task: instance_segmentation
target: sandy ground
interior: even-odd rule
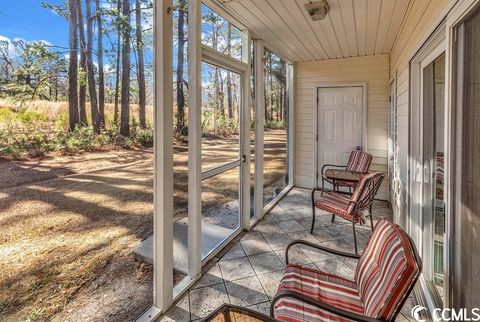
[[[0,163],[0,230],[0,290],[0,321],[41,320],[66,321],[119,321],[132,320],[150,306],[152,301],[152,267],[137,261],[132,252],[137,243],[152,234],[153,199],[152,195],[153,153],[151,149],[130,151],[113,151],[39,161]],[[226,204],[236,200],[238,193],[238,169],[202,182],[203,209],[207,210],[219,203]],[[265,183],[282,184],[285,165],[285,134],[277,130],[266,135]],[[176,217],[181,218],[185,214],[187,195],[187,149],[178,145],[175,149],[175,193]],[[204,149],[204,161],[210,168],[236,157],[235,139],[209,140]]]

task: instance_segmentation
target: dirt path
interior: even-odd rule
[[[151,304],[151,267],[137,262],[132,253],[134,245],[152,233],[152,215],[153,211],[152,182],[152,159],[131,165],[108,170],[102,170],[29,184],[0,190],[0,252],[3,260],[0,264],[0,316],[10,321],[22,320],[28,318],[40,318],[55,317],[56,313],[62,312],[60,320],[68,320],[69,314],[87,313],[81,309],[82,298],[93,305],[92,297],[101,293],[102,302],[118,305],[118,313],[108,305],[104,309],[110,312],[95,312],[103,309],[98,305],[91,318],[79,319],[84,321],[93,320],[99,317],[112,317],[104,320],[129,320]]]
[[[10,161],[0,160],[0,189],[13,187],[47,180],[64,176],[88,172],[101,169],[109,168],[114,166],[130,164],[135,162],[144,161],[151,161],[153,156],[153,149],[124,150],[119,150],[100,152],[94,152],[71,156],[64,156],[50,159],[26,161]]]

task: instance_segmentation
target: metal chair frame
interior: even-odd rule
[[[370,217],[371,229],[374,230],[373,221],[373,214],[372,209],[374,198],[382,182],[385,175],[384,173],[379,173],[380,178],[376,182],[374,181],[375,177],[370,178],[367,184],[365,184],[361,193],[362,199],[355,201],[350,198],[344,198],[337,194],[334,198],[341,198],[344,200],[354,204],[354,206],[351,212],[352,216],[352,225],[354,241],[355,250],[355,254],[358,254],[358,249],[356,237],[356,231],[355,229],[356,217],[360,215],[358,214],[368,208],[369,214],[367,217]],[[331,193],[324,189],[314,188],[311,195],[312,205],[312,223],[310,233],[313,234],[315,223],[315,192],[320,190],[323,196],[324,191],[326,193]],[[363,195],[365,189],[370,189],[366,195]],[[332,214],[332,224],[335,219],[335,214]]]

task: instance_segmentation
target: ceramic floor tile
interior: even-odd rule
[[[338,258],[328,260],[317,263],[315,263],[319,270],[323,272],[335,275],[353,280],[354,278],[354,271]]]
[[[343,236],[334,240],[331,240],[323,242],[323,243],[326,247],[338,250],[349,253],[355,253],[354,243],[353,238],[353,236],[345,235],[343,235]],[[367,240],[364,236],[360,235],[357,235],[357,238],[358,254],[362,253],[365,245],[366,245]]]
[[[262,236],[260,232],[252,229],[253,230],[248,231],[241,239],[241,241],[249,240],[252,239],[261,238]]]
[[[192,320],[203,318],[212,312],[220,306],[225,303],[229,303],[229,298],[224,284],[220,284],[196,289],[189,292],[190,300],[190,304],[191,316]]]
[[[248,277],[254,276],[255,273],[247,257],[238,258],[219,262],[219,266],[223,277],[225,281],[231,281]]]
[[[353,258],[343,257],[339,257],[344,263],[354,271],[355,271],[358,263],[358,260]]]
[[[266,302],[265,302],[253,305],[248,307],[250,309],[256,311],[265,315],[270,316],[270,307],[271,303],[268,301]]]
[[[271,300],[276,293],[284,272],[282,269],[278,271],[271,272],[267,274],[258,275],[258,279],[259,279],[267,295]]]
[[[286,221],[283,221],[278,223],[279,226],[287,233],[291,232],[304,231],[305,229],[298,221],[294,220],[290,220]]]
[[[177,301],[177,303],[172,307],[161,317],[160,316],[159,322],[186,322],[190,321],[190,314],[189,299],[188,294],[189,293],[185,294],[181,300]]]
[[[304,254],[301,250],[301,249],[296,246],[294,246],[289,249],[289,261],[290,263],[301,264],[307,264],[312,263],[312,262],[309,257]],[[275,251],[275,252],[285,266],[285,251]]]
[[[275,221],[276,222],[278,223],[291,220],[294,220],[294,217],[287,211],[283,211],[283,210],[279,212],[275,212],[271,213],[271,215]]]
[[[344,237],[349,235],[333,231],[328,227],[324,226],[319,228],[314,229],[313,235],[318,241],[323,242],[324,242]]]
[[[256,274],[262,274],[282,269],[284,268],[284,265],[277,255],[273,252],[259,254],[255,255],[252,255],[248,257],[253,268]]]
[[[208,270],[208,271],[204,273],[197,283],[194,285],[193,289],[195,289],[201,287],[209,286],[222,283],[224,282],[222,275],[220,271],[218,263],[217,263],[212,267]]]
[[[334,224],[331,221],[331,214],[325,212],[318,209],[315,209],[315,223],[324,224],[322,225],[329,226]]]
[[[247,256],[262,253],[273,251],[263,237],[260,238],[244,240],[240,242]]]
[[[310,233],[310,232],[306,230],[302,230],[304,231],[292,232],[286,234],[293,240],[302,240],[310,242],[316,244],[320,244],[316,237],[311,234]]]
[[[271,235],[265,236],[265,239],[269,245],[273,250],[285,250],[288,245],[292,240],[286,233],[280,233],[282,234]]]
[[[337,256],[331,253],[325,252],[327,251],[320,250],[307,246],[305,246],[299,245],[299,247],[311,261],[315,263],[327,260],[335,259],[338,257]]]
[[[231,304],[241,306],[247,306],[256,304],[268,301],[268,298],[263,289],[263,288],[258,279],[257,276],[255,276],[233,281],[225,284],[229,297]]]
[[[301,208],[296,208],[290,211],[289,214],[296,220],[307,219],[311,219],[311,211],[309,212],[305,211],[303,207],[299,207]]]
[[[239,243],[238,243],[232,247],[221,259],[221,261],[237,258],[243,257],[246,256],[246,255],[243,249]]]
[[[276,292],[282,276],[285,258],[285,248],[292,239],[301,239],[313,242],[317,241],[324,246],[353,253],[353,237],[351,223],[337,216],[335,222],[331,224],[331,215],[316,208],[316,222],[313,236],[309,234],[311,219],[310,190],[294,188],[276,207],[259,222],[256,228],[245,234],[239,243],[233,246],[220,260],[209,269],[195,286],[173,307],[159,321],[179,321],[200,320],[224,303],[232,303],[247,307],[269,315],[270,299]],[[323,254],[305,247],[301,249],[295,246],[290,250],[290,261],[295,263],[352,279],[357,260]],[[391,218],[390,210],[387,203],[375,201],[374,206],[374,215],[375,221],[382,217]],[[361,251],[371,233],[369,226],[357,226],[357,238]],[[398,318],[399,321],[409,321],[412,302],[410,297]]]
[[[260,222],[259,224],[255,226],[254,230],[259,231],[264,237],[268,235],[273,235],[283,233],[283,231],[276,223],[272,223]]]

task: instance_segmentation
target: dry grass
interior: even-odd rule
[[[153,209],[152,184],[153,170],[152,150],[116,151],[114,155],[88,154],[82,156],[32,162],[21,162],[0,164],[1,170],[18,171],[1,182],[5,188],[0,189],[0,259],[0,321],[35,320],[76,321],[117,321],[132,320],[151,304],[152,288],[152,267],[136,261],[132,253],[136,243],[152,234],[152,217]],[[214,205],[238,200],[238,172],[231,171],[202,183],[202,196],[204,209]],[[275,130],[266,134],[265,165],[265,184],[282,183],[285,166],[285,131]],[[175,157],[175,205],[178,219],[183,216],[187,198],[187,148],[177,145]],[[206,164],[212,167],[236,157],[235,138],[220,140],[210,140],[204,147]],[[137,162],[115,168],[80,173],[98,167],[107,167],[130,160]]]
[[[22,108],[29,110],[36,111],[43,114],[47,116],[52,120],[56,118],[60,115],[68,112],[68,102],[57,102],[41,100],[36,100],[26,103]],[[12,101],[4,99],[0,99],[0,108],[14,108],[15,105]],[[106,103],[105,106],[105,115],[114,115],[114,104]],[[138,120],[138,104],[130,104],[131,112],[132,117],[134,117]],[[146,107],[146,119],[149,120],[153,119],[153,107],[150,105]],[[90,104],[88,101],[86,104],[87,114],[90,115]]]

